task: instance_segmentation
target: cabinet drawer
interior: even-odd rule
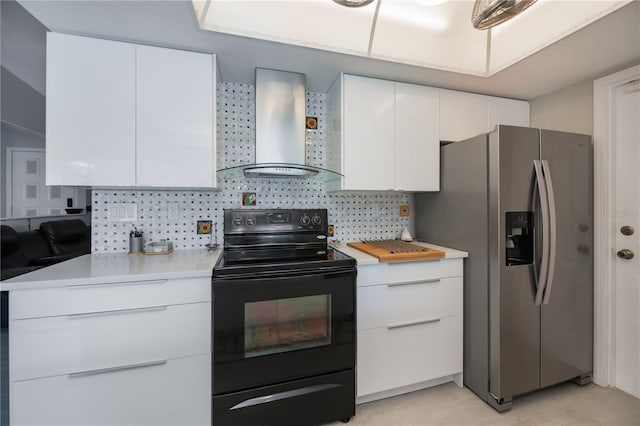
[[[12,292],[10,300],[11,306],[10,313],[12,319],[20,319],[114,310],[129,309],[176,304],[203,302],[211,302],[211,279],[207,277],[194,278],[161,280],[145,280],[85,285],[77,285],[59,288],[44,289],[22,290]]]
[[[17,320],[11,322],[10,360],[13,381],[88,371],[206,353],[211,353],[211,302],[200,303],[62,316]]]
[[[76,376],[65,375],[11,383],[11,425],[206,425],[211,426],[211,355],[207,355],[169,360],[162,363],[134,366],[124,369],[117,369]]]
[[[400,283],[362,287],[357,289],[357,318],[358,330],[363,330],[422,320],[426,318],[439,318],[462,314],[463,298],[463,277],[458,277],[412,281]]]
[[[443,278],[463,275],[463,268],[462,259],[448,259],[444,260],[421,261],[394,263],[384,263],[372,265],[358,266],[357,286],[359,287],[390,283],[401,282],[424,280],[439,278]]]
[[[461,316],[443,318],[439,321],[392,329],[381,328],[362,331],[358,333],[357,395],[362,396],[413,384],[461,372],[463,367],[463,325]]]

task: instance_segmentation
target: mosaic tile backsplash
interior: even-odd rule
[[[223,210],[233,208],[327,208],[329,222],[335,226],[335,238],[344,241],[379,238],[398,238],[404,226],[412,230],[411,217],[399,217],[400,205],[409,205],[412,211],[413,198],[410,194],[390,192],[349,192],[327,193],[323,182],[315,178],[303,180],[293,179],[246,179],[219,181],[219,191],[123,190],[94,190],[92,196],[92,253],[115,252],[127,252],[129,248],[129,232],[135,228],[144,233],[145,243],[166,239],[173,241],[174,249],[199,248],[213,241],[222,244]],[[254,163],[255,129],[255,94],[253,85],[219,82],[217,92],[218,132],[217,136],[218,168]],[[307,92],[307,116],[318,117],[317,130],[307,130],[307,164],[325,168],[325,140],[324,135],[326,111],[326,94]],[[135,203],[137,207],[137,219],[133,222],[113,222],[109,218],[107,205],[112,203]],[[213,230],[211,235],[198,235],[197,220],[212,220]],[[256,192],[256,206],[241,207],[243,193]],[[168,219],[168,205],[179,205],[177,219]]]

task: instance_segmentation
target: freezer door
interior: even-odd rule
[[[591,136],[541,130],[541,159],[547,161],[549,167],[547,178],[552,183],[556,213],[556,243],[555,258],[549,260],[554,265],[553,276],[549,276],[541,313],[541,387],[550,386],[591,372],[593,363],[593,155]]]
[[[490,276],[489,292],[490,356],[490,392],[497,401],[509,401],[515,395],[538,389],[540,385],[540,307],[534,304],[536,287],[533,270],[539,267],[538,256],[533,256],[533,263],[509,261],[507,249],[518,242],[513,238],[509,238],[509,232],[513,232],[513,228],[529,228],[528,232],[535,232],[537,225],[531,200],[534,178],[534,161],[540,158],[539,131],[535,129],[506,126],[499,126],[499,130],[490,134],[489,151],[489,224]],[[508,212],[523,212],[515,216]],[[533,230],[529,218],[533,218]],[[523,216],[518,225],[518,216]]]

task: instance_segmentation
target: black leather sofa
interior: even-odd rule
[[[6,225],[0,225],[1,252],[0,275],[0,280],[9,279],[40,268],[67,260],[91,252],[91,246],[90,227],[79,219],[50,221],[41,223],[38,230],[18,232]],[[7,317],[8,297],[7,292],[1,292],[1,327],[6,328]]]

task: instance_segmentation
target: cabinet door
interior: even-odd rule
[[[12,322],[11,363],[12,380],[16,381],[130,365],[211,352],[211,302],[145,308],[29,319]]]
[[[462,316],[443,317],[436,321],[397,327],[387,327],[358,331],[357,366],[357,396],[362,396],[402,387],[462,372],[463,368],[463,329]]]
[[[211,354],[166,360],[161,359],[146,363],[69,375],[52,376],[40,379],[12,382],[11,389],[10,424],[15,425],[114,425],[204,425],[211,426]]]
[[[137,51],[136,86],[137,105],[136,186],[183,187],[213,187],[215,182],[215,153],[213,139],[214,102],[213,55],[145,46],[136,46]]]
[[[345,176],[343,189],[356,190],[388,190],[394,188],[394,167],[395,86],[394,82],[351,76],[344,76],[344,107],[343,126],[344,136],[343,140],[344,166],[342,172]]]
[[[529,127],[530,123],[530,107],[529,102],[497,97],[488,97],[488,130],[490,131],[494,129],[497,124]]]
[[[403,191],[439,191],[439,89],[416,85],[396,83],[395,124],[395,189]]]
[[[46,185],[133,186],[135,177],[135,46],[130,44],[47,32],[46,155]]]
[[[488,131],[488,96],[442,89],[440,92],[440,140],[447,141],[457,141],[469,138]]]

